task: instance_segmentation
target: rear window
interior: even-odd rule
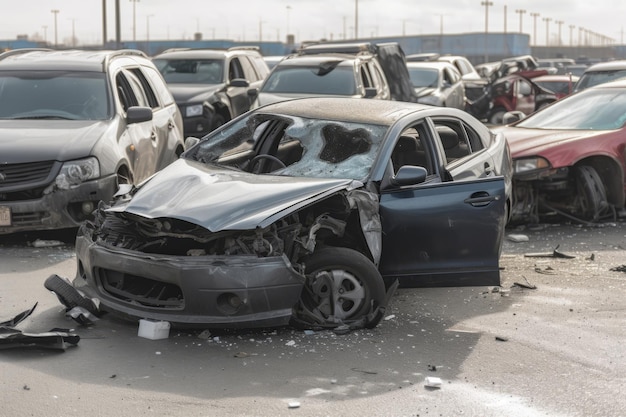
[[[597,71],[583,73],[583,74],[576,85],[575,91],[579,91],[596,85],[620,79],[626,77],[626,69],[620,69],[622,70],[604,71]]]
[[[201,60],[183,59],[154,59],[153,62],[167,83],[176,84],[218,84],[224,82],[224,61],[220,59],[205,59]]]
[[[314,66],[277,66],[269,76],[260,92],[277,93],[288,93],[311,94],[352,96],[356,94],[356,87],[355,74],[352,66],[338,66],[342,61],[330,61]]]

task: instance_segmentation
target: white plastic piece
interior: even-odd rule
[[[166,339],[169,337],[170,323],[166,321],[156,321],[144,319],[140,319],[139,322],[138,336],[144,338],[153,340]]]
[[[426,387],[437,388],[441,388],[442,384],[442,380],[440,378],[436,377],[426,377],[425,381],[425,385]]]

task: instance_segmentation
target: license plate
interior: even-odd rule
[[[6,206],[0,206],[0,226],[11,226],[11,212],[10,207]]]

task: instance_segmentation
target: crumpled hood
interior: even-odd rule
[[[0,120],[0,163],[22,163],[38,161],[48,161],[52,160],[65,161],[82,158],[89,155],[97,142],[111,126],[111,121],[82,121],[60,120]]]
[[[175,218],[196,224],[214,232],[222,230],[251,230],[257,227],[264,227],[307,204],[323,198],[342,189],[351,189],[359,187],[362,183],[349,179],[300,178],[266,175],[259,175],[207,165],[183,159],[179,159],[154,176],[141,187],[130,201],[112,208],[109,210],[134,214],[149,218]]]
[[[495,132],[502,132],[509,143],[512,158],[518,158],[524,156],[541,155],[547,150],[552,152],[559,147],[571,147],[573,143],[583,140],[596,140],[589,138],[594,138],[605,133],[605,131],[573,130],[561,130],[533,129],[521,128],[512,126],[491,129]]]
[[[168,87],[174,98],[177,103],[196,102],[205,101],[216,92],[224,88],[224,83],[220,84],[211,85],[201,84],[170,84]]]

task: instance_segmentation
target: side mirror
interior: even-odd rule
[[[247,90],[248,97],[252,100],[256,99],[259,93],[259,91],[257,88],[254,88]]]
[[[523,112],[519,111],[509,111],[511,112],[506,112],[503,116],[502,120],[502,124],[507,125],[518,121],[523,119],[526,116]]]
[[[419,166],[415,166],[405,165],[400,168],[394,177],[391,178],[390,183],[395,186],[416,185],[424,182],[428,174],[426,168]]]
[[[148,107],[133,106],[128,108],[126,118],[127,123],[130,124],[139,123],[152,120],[153,116],[152,109]]]
[[[243,88],[249,87],[250,83],[246,80],[241,78],[237,78],[232,80],[231,80],[229,84],[228,85],[232,87],[245,87]]]

